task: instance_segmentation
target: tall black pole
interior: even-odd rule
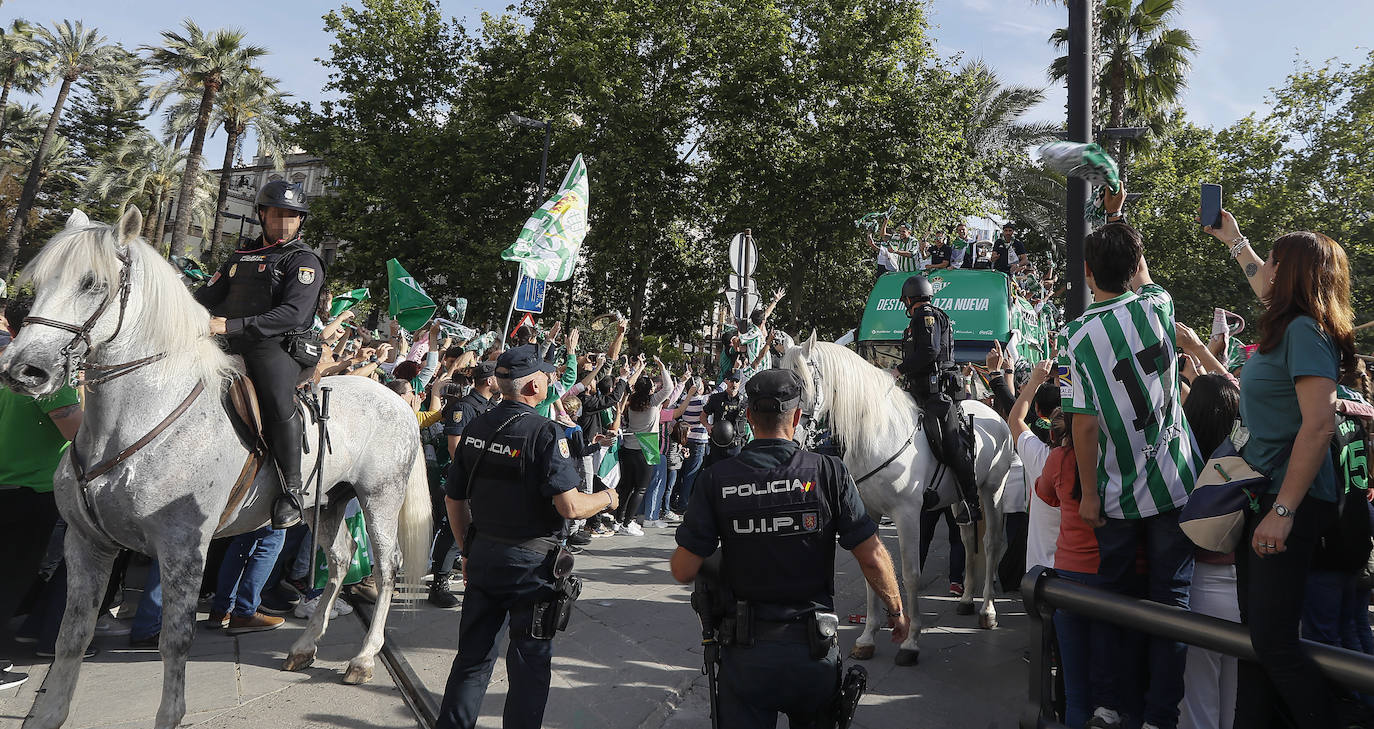
[[[1091,45],[1092,5],[1096,0],[1068,0],[1067,140],[1084,143],[1092,141],[1092,49]],[[1084,272],[1084,240],[1088,232],[1088,224],[1084,214],[1084,206],[1090,192],[1086,179],[1070,176],[1067,181],[1066,214],[1067,276],[1068,287],[1065,309],[1067,318],[1074,319],[1081,315],[1086,308],[1089,298]]]

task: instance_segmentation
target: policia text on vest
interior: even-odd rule
[[[436,729],[474,728],[496,658],[498,634],[509,619],[509,684],[502,725],[508,729],[541,727],[549,691],[554,631],[563,628],[578,582],[571,577],[571,556],[563,547],[568,519],[586,519],[618,504],[614,490],[583,494],[563,428],[533,410],[545,399],[553,366],[540,358],[532,345],[510,349],[498,359],[494,375],[503,398],[500,404],[463,425],[447,480],[445,502],[450,525],[464,556],[465,587],[458,648],[441,704]]]
[[[677,534],[678,547],[671,559],[673,577],[684,584],[703,576],[692,602],[702,616],[708,675],[712,677],[713,726],[729,728],[774,727],[779,713],[788,715],[792,727],[844,727],[861,688],[860,671],[847,681],[842,678],[837,639],[838,621],[834,613],[834,555],[836,543],[854,554],[864,574],[887,607],[894,643],[906,640],[910,625],[902,607],[891,559],[877,536],[877,525],[867,515],[851,476],[840,459],[804,451],[792,440],[800,415],[801,382],[791,370],[770,370],[754,375],[746,385],[747,417],[756,437],[737,454],[702,471]],[[704,567],[707,558],[719,559],[718,572]],[[715,680],[713,657],[718,657],[719,680]]]

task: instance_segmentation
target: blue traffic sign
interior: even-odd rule
[[[534,313],[542,313],[545,299],[546,287],[546,282],[541,280],[526,277],[522,274],[517,285],[514,309],[520,311]]]

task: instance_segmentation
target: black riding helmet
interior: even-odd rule
[[[255,199],[255,207],[258,211],[261,219],[261,209],[265,207],[272,207],[300,212],[303,220],[308,213],[308,201],[301,185],[279,180],[275,180],[267,183],[260,188]]]
[[[934,289],[928,278],[923,275],[915,275],[906,279],[903,283],[901,294],[901,299],[915,301],[928,301],[932,299],[934,294]]]

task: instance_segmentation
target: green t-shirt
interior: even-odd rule
[[[1242,454],[1248,463],[1261,470],[1272,469],[1270,494],[1277,494],[1284,480],[1289,459],[1280,455],[1295,442],[1301,423],[1300,409],[1294,382],[1297,377],[1315,376],[1337,381],[1340,375],[1339,355],[1335,344],[1310,316],[1299,316],[1289,324],[1279,345],[1268,353],[1256,351],[1245,364],[1241,374],[1241,418],[1250,435]],[[1330,458],[1323,458],[1309,493],[1316,498],[1330,502],[1339,500],[1334,467]]]
[[[0,484],[27,487],[43,494],[53,491],[53,475],[62,455],[69,445],[48,413],[79,403],[79,396],[76,390],[65,386],[51,396],[37,400],[14,392],[8,388],[0,386]]]

